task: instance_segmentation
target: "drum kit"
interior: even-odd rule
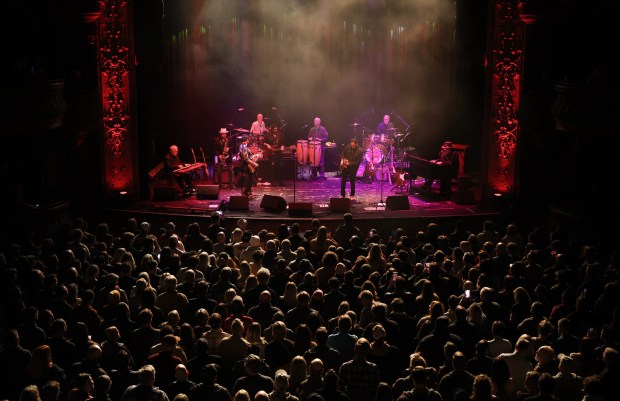
[[[372,133],[364,137],[365,158],[367,162],[374,164],[380,164],[392,151],[393,153],[394,144],[401,135],[396,128],[389,128],[387,133],[375,134],[377,133]]]

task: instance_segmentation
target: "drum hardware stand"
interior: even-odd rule
[[[376,205],[376,207],[384,207],[387,205],[386,204],[383,199],[383,184],[384,180],[380,180],[380,200]],[[381,170],[383,174],[385,172],[384,167],[385,169],[385,162],[386,161],[382,160],[381,165]]]
[[[411,132],[410,131],[412,124],[410,123],[408,123],[399,116],[396,112],[392,110],[390,114],[392,114],[396,116],[401,122],[402,124],[406,126],[405,131],[404,137],[400,140],[401,144],[404,143],[405,139],[408,137]]]

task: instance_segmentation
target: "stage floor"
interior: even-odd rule
[[[319,218],[327,227],[334,227],[342,222],[342,216],[347,211],[353,214],[355,220],[363,226],[374,227],[382,226],[387,230],[412,224],[414,220],[423,226],[428,221],[439,222],[444,219],[449,219],[451,224],[458,218],[478,221],[491,215],[498,215],[501,211],[487,210],[477,204],[478,195],[474,189],[474,199],[469,203],[454,202],[454,193],[447,198],[438,195],[438,182],[434,183],[430,193],[422,190],[423,179],[414,180],[400,187],[375,178],[360,177],[356,178],[356,200],[349,203],[348,207],[332,210],[329,200],[340,201],[340,178],[336,172],[326,172],[325,179],[298,179],[285,181],[283,186],[274,186],[266,182],[259,182],[253,189],[253,198],[248,200],[246,209],[243,201],[239,207],[239,200],[245,201],[245,197],[241,198],[241,188],[229,189],[222,189],[211,199],[202,199],[196,195],[178,197],[173,200],[144,200],[124,211],[134,216],[139,214],[151,220],[164,220],[174,216],[178,219],[183,217],[196,220],[196,216],[209,217],[212,212],[220,210],[227,221],[235,221],[240,218],[259,221],[273,228],[277,224]],[[279,207],[275,210],[269,210],[261,206],[265,195],[282,198],[275,201]],[[194,180],[195,186],[208,185],[213,191],[213,182],[211,178],[205,180]],[[347,197],[350,193],[350,184],[346,184]]]

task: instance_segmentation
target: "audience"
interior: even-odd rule
[[[327,400],[527,401],[546,400],[568,401],[613,400],[620,373],[620,316],[617,254],[570,238],[567,232],[536,229],[521,233],[517,222],[505,225],[505,232],[492,219],[485,220],[479,233],[459,220],[453,230],[444,231],[434,222],[416,233],[400,228],[384,239],[374,228],[366,238],[347,212],[341,225],[330,234],[323,222],[297,222],[274,233],[244,223],[229,231],[217,215],[201,233],[201,223],[192,222],[183,236],[171,220],[158,230],[152,223],[128,219],[118,233],[102,222],[91,233],[85,220],[78,217],[62,238],[29,238],[27,243],[11,242],[0,250],[0,272],[4,298],[0,307],[1,400],[11,401],[78,401]]]

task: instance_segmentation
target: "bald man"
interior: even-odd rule
[[[182,163],[178,156],[179,148],[175,145],[171,145],[164,159],[164,170],[167,175],[175,178],[181,189],[184,194],[190,194],[197,191],[192,182],[192,178],[190,173],[174,173],[174,170],[190,165]]]
[[[317,179],[317,173],[319,178],[325,179],[324,167],[325,151],[325,144],[328,139],[329,134],[325,127],[321,125],[321,120],[319,117],[315,117],[313,121],[314,125],[309,131],[308,136],[308,141],[320,141],[320,147],[321,151],[319,164],[318,167],[314,166],[312,168],[312,177]]]

